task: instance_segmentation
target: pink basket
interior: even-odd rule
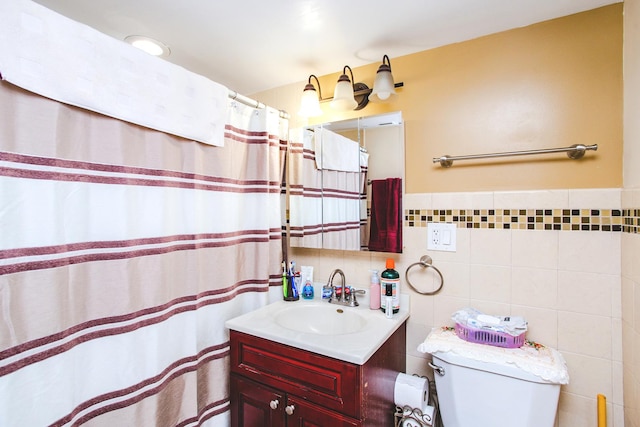
[[[474,328],[456,323],[455,328],[455,332],[458,337],[469,342],[489,345],[506,348],[518,348],[524,345],[526,332],[524,332],[518,336],[513,336],[507,333],[497,332],[489,330]]]

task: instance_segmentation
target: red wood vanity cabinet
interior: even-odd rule
[[[397,373],[405,371],[406,335],[406,322],[404,322],[364,365],[350,363],[232,330],[231,335],[231,373],[230,390],[232,427],[302,427],[393,426],[395,406],[393,402],[394,387]]]

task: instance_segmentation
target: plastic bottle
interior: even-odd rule
[[[313,286],[309,280],[307,280],[304,286],[302,291],[302,295],[303,299],[310,300],[314,298],[314,290]]]
[[[393,313],[398,313],[400,308],[399,299],[399,290],[400,278],[399,274],[395,269],[395,261],[390,258],[386,260],[386,269],[382,272],[380,284],[381,284],[381,309],[386,312],[386,290],[387,286],[391,286],[393,309]]]
[[[381,305],[381,293],[380,282],[378,274],[378,270],[372,270],[370,285],[369,295],[370,299],[370,309],[375,310],[380,309]]]
[[[384,288],[385,288],[385,314],[388,319],[392,318],[393,316],[394,311],[392,307],[393,307],[393,289],[392,284],[388,283],[387,283]]]

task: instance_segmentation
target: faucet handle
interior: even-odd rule
[[[362,295],[366,294],[366,290],[362,289],[356,289],[352,287],[350,290],[351,298],[350,306],[359,306],[359,304],[357,301],[357,297],[356,299],[357,294],[362,294]]]

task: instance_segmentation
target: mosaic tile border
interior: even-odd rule
[[[556,231],[596,231],[636,233],[640,232],[640,209],[449,209],[445,210],[431,209],[405,209],[405,227],[426,227],[428,222],[442,222],[455,223],[460,228],[491,229],[547,230]]]

